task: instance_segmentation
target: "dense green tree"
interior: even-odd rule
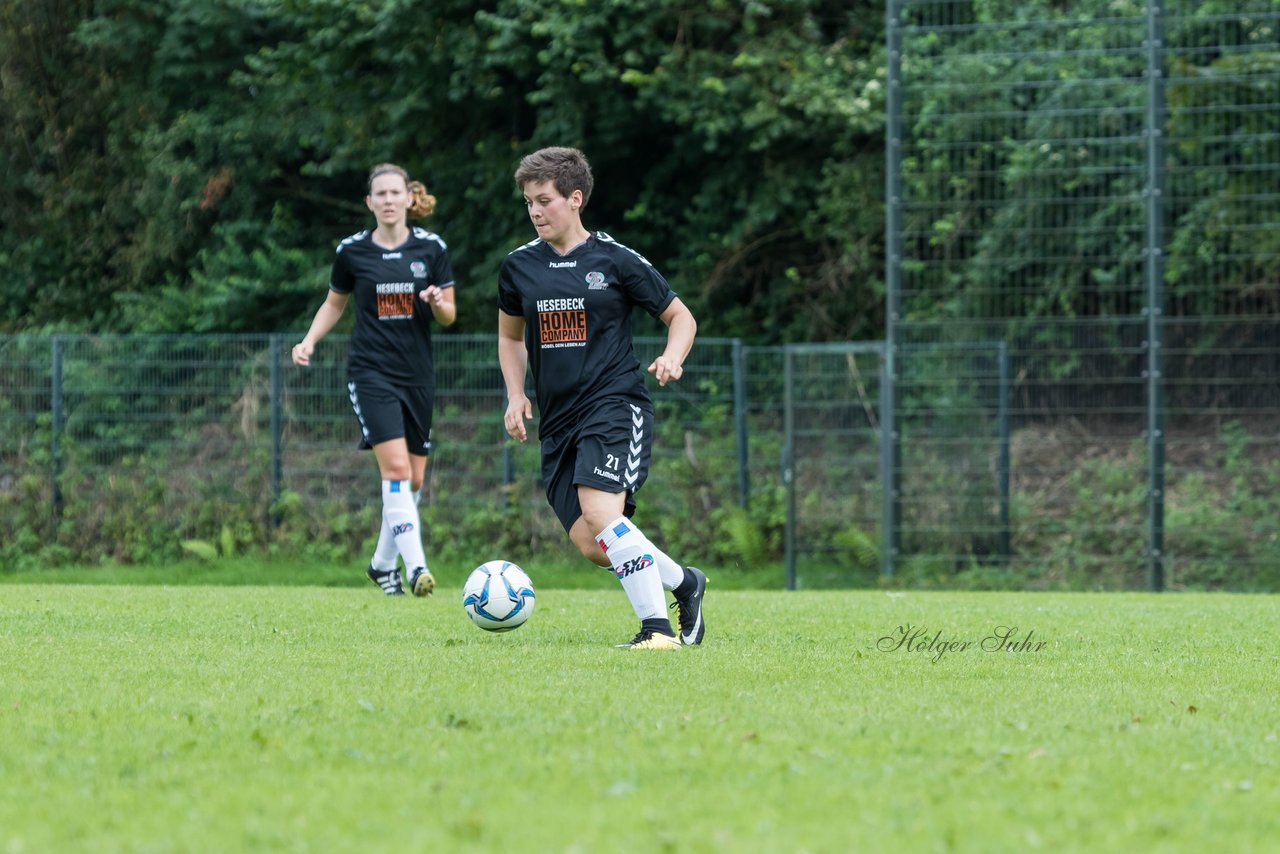
[[[916,320],[993,320],[994,337],[1047,340],[1046,318],[1106,320],[1139,315],[1145,300],[1147,148],[1150,101],[1145,7],[1134,0],[1098,0],[1065,7],[1051,0],[1033,0],[1010,7],[1003,3],[910,8],[903,23],[918,26],[908,45],[905,169],[908,318]],[[1269,106],[1279,98],[1273,12],[1251,15],[1235,3],[1168,4],[1164,26],[1162,129],[1165,281],[1170,313],[1189,317],[1277,311],[1280,241],[1266,221],[1275,217],[1275,146],[1280,120]],[[1124,347],[1115,328],[1090,346],[1110,358],[1110,348]],[[1065,360],[1048,368],[1057,375],[1079,374],[1079,363]],[[953,333],[973,337],[975,326],[956,322]],[[929,19],[948,12],[960,18]]]
[[[697,312],[704,332],[761,342],[878,337],[882,325],[884,52],[881,4],[829,0],[441,0],[426,4],[404,0],[0,0],[0,316],[0,331],[64,329],[124,331],[260,331],[302,327],[322,295],[334,242],[370,221],[361,201],[367,169],[383,159],[401,162],[440,198],[433,226],[448,239],[463,288],[459,330],[490,330],[496,269],[506,252],[532,235],[511,175],[521,155],[544,144],[580,145],[593,161],[599,184],[585,218],[653,259]],[[911,317],[1008,319],[1004,335],[1034,329],[1035,318],[1132,314],[1143,259],[1145,65],[1139,4],[1098,2],[1092,21],[1074,6],[1069,27],[1059,3],[915,4],[903,22],[947,25],[912,37],[909,58],[906,253]],[[1275,303],[1275,231],[1249,225],[1271,195],[1264,172],[1230,169],[1232,163],[1264,162],[1277,125],[1274,110],[1213,110],[1210,103],[1274,104],[1273,51],[1217,51],[1217,44],[1268,44],[1271,17],[1230,16],[1213,2],[1170,18],[1168,44],[1179,46],[1167,91],[1169,188],[1166,271],[1173,308],[1191,313],[1244,311]]]
[[[459,329],[489,330],[495,272],[504,254],[531,234],[511,175],[521,154],[548,143],[580,145],[594,162],[599,185],[587,219],[651,257],[704,318],[704,332],[761,341],[874,336],[879,328],[881,12],[877,5],[800,0],[742,3],[663,0],[433,2],[308,0],[117,0],[111,3],[0,0],[4,39],[3,107],[16,119],[1,130],[0,261],[7,266],[0,329],[68,328],[131,331],[251,331],[301,325],[321,296],[334,242],[368,221],[360,199],[367,168],[382,159],[403,163],[441,199],[433,225],[446,235],[470,300],[464,300]]]
[[[132,200],[140,175],[134,138],[145,130],[155,111],[155,100],[146,87],[144,75],[113,53],[94,44],[90,34],[80,29],[93,16],[95,4],[86,0],[3,1],[0,5],[0,113],[4,116],[0,154],[0,235],[0,328],[17,329],[62,325],[86,329],[109,321],[116,309],[112,297],[129,268],[127,236],[143,226]],[[127,37],[145,41],[151,21],[137,20]]]

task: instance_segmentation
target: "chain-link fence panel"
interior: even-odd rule
[[[888,338],[895,367],[889,417],[901,430],[891,537],[901,542],[895,572],[927,583],[1126,588],[1272,586],[1277,558],[1277,506],[1280,327],[1280,10],[1269,0],[1223,6],[1179,0],[1130,5],[892,0],[888,5],[890,64]],[[990,360],[937,359],[938,347],[975,348],[994,342],[1005,346],[1009,384],[1009,550],[998,547],[1004,523],[931,521],[929,514],[953,501],[955,484],[973,482],[991,432],[979,422],[956,433],[945,456],[934,438],[910,426],[922,419],[935,424],[976,405],[990,387]],[[907,384],[960,394],[913,402]]]

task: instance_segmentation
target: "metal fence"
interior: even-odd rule
[[[976,3],[958,0],[889,0],[887,5],[888,87],[887,239],[888,457],[883,569],[912,577],[990,584],[1012,574],[1027,585],[1126,588],[1273,586],[1280,559],[1280,74],[1280,7],[1270,0],[1222,4],[1185,0]],[[1001,406],[1008,407],[1008,461],[989,442]],[[1003,357],[982,342],[999,342]]]
[[[867,586],[883,582],[886,542],[896,535],[901,552],[890,565],[899,583],[930,586],[1075,586],[1100,582],[1085,557],[1121,563],[1135,546],[1145,446],[1134,436],[1101,455],[1082,454],[1043,426],[1060,417],[1077,426],[1062,429],[1079,443],[1100,441],[1086,431],[1088,412],[1028,407],[1013,348],[1002,342],[899,344],[894,380],[883,341],[749,348],[734,340],[703,339],[693,352],[681,382],[653,392],[659,421],[654,480],[641,501],[642,522],[668,550],[722,567],[770,565],[790,587]],[[0,337],[0,568],[29,553],[41,559],[153,561],[176,556],[185,542],[221,552],[306,549],[309,555],[350,561],[371,547],[380,505],[371,455],[354,451],[358,432],[343,390],[347,338],[330,335],[312,367],[300,370],[288,362],[289,337],[259,336]],[[437,339],[436,441],[422,513],[436,553],[483,548],[518,557],[564,551],[563,535],[542,496],[537,444],[516,445],[501,430],[504,397],[493,338],[444,334]],[[1170,480],[1214,497],[1219,480],[1232,487],[1223,505],[1190,503],[1170,513],[1170,537],[1196,536],[1206,558],[1230,564],[1223,586],[1267,586],[1239,571],[1240,551],[1257,547],[1257,529],[1274,531],[1280,480],[1274,461],[1256,459],[1256,437],[1240,426],[1225,426],[1203,445],[1209,454],[1200,470]],[[661,339],[640,339],[637,350],[645,361],[657,354]],[[883,489],[892,472],[898,494]]]
[[[51,558],[147,560],[177,554],[181,542],[203,542],[225,554],[243,548],[287,547],[300,541],[339,557],[371,546],[379,505],[373,456],[356,452],[357,426],[344,390],[348,337],[329,335],[309,368],[292,366],[287,352],[294,338],[280,335],[218,336],[61,336],[0,336],[0,557],[66,544]],[[738,340],[701,338],[679,383],[653,390],[659,425],[654,484],[645,490],[642,511],[668,547],[705,555],[715,514],[744,513],[751,492],[775,503],[781,475],[780,349],[744,347]],[[506,400],[493,337],[444,334],[435,339],[437,378],[433,449],[423,507],[424,522],[442,544],[487,542],[511,555],[528,554],[564,538],[542,495],[537,441],[519,445],[507,439],[501,423]],[[658,354],[666,339],[639,338],[636,351],[645,364]]]

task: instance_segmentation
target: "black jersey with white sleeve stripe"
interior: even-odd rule
[[[362,231],[343,239],[337,248],[329,286],[336,293],[353,295],[355,320],[347,371],[353,377],[375,375],[401,386],[434,386],[434,375],[431,330],[433,316],[429,306],[416,295],[431,284],[444,288],[454,287],[454,276],[446,244],[438,234],[414,226],[405,242],[391,250],[374,243],[371,231]]]
[[[633,346],[632,312],[637,305],[655,318],[660,316],[677,296],[662,275],[641,255],[598,230],[563,256],[540,237],[511,252],[500,267],[498,305],[503,313],[526,320],[525,344],[535,387],[540,419],[539,435],[552,436],[567,428],[601,399],[614,395],[649,402],[643,372]]]

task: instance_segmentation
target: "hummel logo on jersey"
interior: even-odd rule
[[[402,257],[402,252],[398,251],[393,252],[386,252],[382,253],[382,260],[389,260],[398,259]]]
[[[549,263],[549,268],[553,269],[564,268],[574,268],[577,264],[577,260],[572,261],[553,261]]]
[[[619,579],[625,578],[654,564],[654,560],[652,556],[648,554],[644,554],[624,563],[621,567],[617,567],[613,570]]]

